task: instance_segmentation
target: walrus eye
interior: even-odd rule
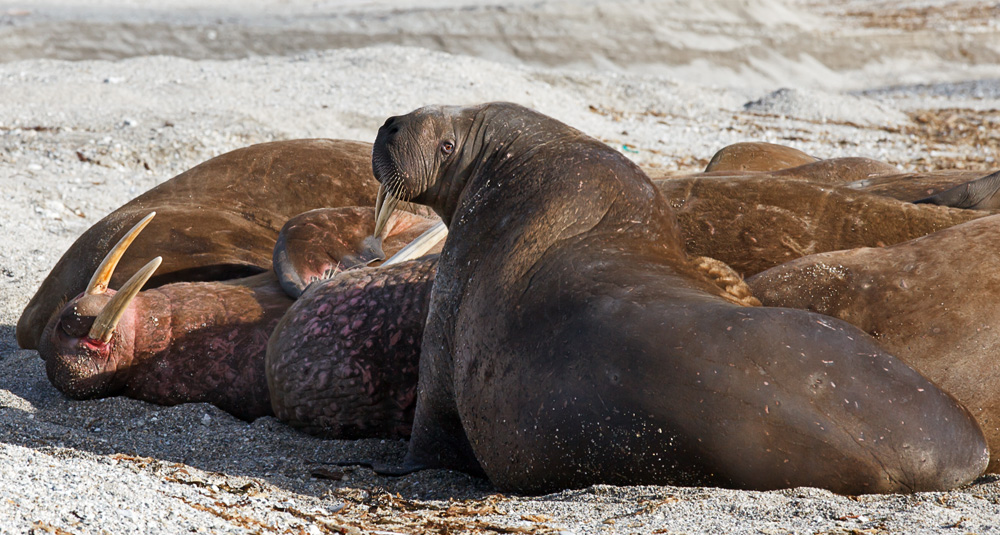
[[[441,150],[443,154],[448,155],[452,154],[454,150],[455,146],[453,141],[448,140],[441,142]]]

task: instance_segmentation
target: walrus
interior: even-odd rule
[[[844,184],[843,187],[889,197],[908,202],[921,203],[921,200],[974,180],[984,177],[984,171],[945,169],[922,172],[906,172],[894,174],[890,174],[858,180]],[[948,206],[948,203],[931,203]],[[973,208],[971,205],[965,208]]]
[[[339,272],[355,267],[379,262],[386,259],[382,245],[384,240],[388,240],[390,251],[396,253],[422,233],[436,227],[431,220],[405,212],[396,212],[387,227],[391,232],[386,236],[377,237],[369,235],[359,242],[355,233],[361,228],[361,212],[372,212],[372,208],[320,208],[303,213],[288,220],[279,233],[273,252],[273,269],[283,289],[291,298],[298,298],[311,283],[331,278]],[[442,244],[443,236],[431,235],[420,243],[426,243],[426,248],[408,256],[413,258],[439,252]]]
[[[791,260],[814,253],[859,247],[885,246],[909,240],[987,215],[987,212],[914,204],[873,194],[797,180],[781,180],[771,176],[736,176],[721,178],[681,178],[658,180],[654,182],[673,208],[680,226],[686,250],[691,254],[709,256],[724,262],[743,275],[748,276]]]
[[[763,489],[807,485],[849,494],[943,489],[972,481],[989,462],[985,441],[975,421],[959,403],[848,323],[802,310],[734,305],[687,257],[668,202],[639,168],[610,147],[538,112],[510,103],[490,103],[466,108],[433,106],[388,119],[379,130],[372,154],[373,171],[383,187],[381,210],[391,212],[394,198],[429,205],[449,228],[432,289],[421,351],[418,395],[412,436],[403,465],[387,473],[441,467],[484,473],[501,491],[537,493],[596,484],[694,484]]]
[[[63,254],[22,312],[16,327],[17,342],[23,348],[37,348],[41,333],[53,313],[86,288],[88,275],[94,272],[103,257],[130,227],[152,210],[158,214],[121,260],[120,268],[109,284],[118,287],[152,257],[160,255],[164,261],[148,284],[150,288],[177,281],[205,281],[231,279],[266,272],[271,266],[273,248],[279,231],[289,218],[318,207],[373,206],[378,186],[370,172],[370,144],[343,140],[310,139],[264,143],[236,150],[211,159],[147,191],[94,224]]]
[[[841,186],[911,202],[915,202],[977,178],[984,177],[982,172],[966,170],[939,170],[923,172],[906,172],[891,164],[864,157],[845,157],[826,159],[817,159],[791,147],[763,142],[743,142],[727,146],[717,152],[703,172],[680,176],[684,178],[694,178],[756,176],[762,178],[766,176],[782,179],[803,180],[833,186]],[[659,170],[651,170],[650,175],[653,179],[674,178]],[[944,201],[934,203],[953,206]]]
[[[410,436],[415,405],[420,349],[437,259],[437,255],[387,267],[359,268],[313,284],[292,306],[275,327],[267,347],[265,366],[272,406],[277,417],[286,423],[315,435],[345,439],[372,437],[405,438]]]
[[[1000,275],[995,268],[1000,264],[1000,216],[994,214],[913,240],[883,248],[863,248],[810,255],[775,267],[747,279],[755,296],[767,305],[806,309],[847,321],[874,336],[881,345],[953,395],[969,409],[984,431],[991,450],[1000,451],[1000,372],[996,357],[1000,349],[1000,314],[995,297],[1000,291]],[[1000,471],[1000,460],[992,458],[988,471]]]
[[[783,145],[764,142],[742,142],[729,145],[721,149],[714,154],[705,168],[705,172],[740,171],[774,171],[815,162],[819,159],[797,149]]]
[[[265,360],[267,343],[275,327],[292,303],[272,271],[233,280],[173,283],[140,292],[140,288],[152,275],[160,259],[153,260],[116,292],[107,288],[119,259],[152,218],[152,213],[131,229],[108,255],[83,294],[70,301],[44,330],[39,350],[51,383],[71,398],[82,399],[121,395],[163,405],[206,401],[246,421],[273,414],[272,397],[292,396],[269,388]],[[350,354],[333,345],[312,355],[314,364],[325,366],[369,366],[371,360],[390,367],[388,354],[413,367],[419,356],[417,350],[407,354],[399,346],[382,344],[378,336],[393,337],[393,326],[366,320],[362,315],[369,302],[380,298],[377,291],[387,280],[420,279],[419,292],[427,286],[426,269],[403,265],[390,271],[368,270],[363,285],[357,278],[337,282],[340,294],[327,292],[331,299],[343,297],[363,302],[363,307],[353,301],[352,323],[338,332],[334,342],[366,348],[364,354]],[[305,373],[293,377],[286,373],[279,388],[313,390],[308,407],[324,415],[331,426],[324,434],[332,436],[358,419],[362,429],[379,436],[398,437],[397,422],[385,420],[372,406],[383,394],[362,381],[325,385],[326,389],[316,393],[316,376]],[[311,230],[343,245],[329,261],[347,271],[366,262],[349,262],[368,251],[375,216],[373,208],[344,207],[308,213],[317,219]],[[388,224],[379,248],[395,254],[436,222],[401,211]],[[378,309],[393,318],[414,316],[389,302]],[[271,365],[281,365],[283,356],[274,354]],[[314,244],[292,241],[293,247]],[[338,408],[340,421],[330,416]],[[301,224],[308,224],[306,217],[299,217]]]

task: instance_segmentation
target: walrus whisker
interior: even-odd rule
[[[376,199],[375,210],[376,220],[381,210],[387,193],[387,189],[385,185],[380,182]],[[377,237],[377,231],[376,234]]]
[[[442,222],[438,222],[383,263],[382,266],[387,266],[417,258],[425,254],[444,239],[446,238],[448,231],[446,225]]]
[[[162,262],[162,257],[158,256],[149,262],[129,279],[111,299],[96,318],[88,334],[89,339],[99,340],[103,343],[108,343],[117,325],[128,306]]]
[[[109,282],[122,256],[137,236],[156,214],[155,212],[151,212],[130,229],[108,253],[93,275],[86,288],[85,293],[89,295],[103,294],[107,289]]]

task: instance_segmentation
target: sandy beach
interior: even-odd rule
[[[669,173],[701,170],[715,151],[737,141],[781,142],[822,158],[866,155],[908,170],[952,168],[996,170],[1000,146],[1000,7],[972,1],[922,0],[710,0],[693,5],[677,0],[439,0],[430,2],[375,0],[170,0],[153,7],[140,0],[0,0],[0,329],[0,533],[867,533],[1000,533],[1000,475],[986,475],[967,487],[948,492],[849,497],[807,487],[760,493],[711,488],[599,486],[538,497],[501,495],[486,481],[443,469],[386,479],[365,468],[340,468],[328,463],[340,459],[400,460],[407,444],[395,440],[320,441],[270,418],[244,423],[209,405],[158,406],[123,398],[72,402],[49,384],[37,351],[18,349],[13,329],[25,304],[62,253],[85,229],[132,197],[205,160],[239,147],[271,140],[323,137],[372,141],[385,118],[428,104],[468,104],[501,99],[527,105],[595,136],[647,168]]]

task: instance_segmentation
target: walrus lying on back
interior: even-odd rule
[[[759,489],[807,485],[849,494],[944,489],[969,482],[983,471],[989,458],[981,432],[965,408],[910,368],[878,347],[869,336],[844,322],[799,310],[734,305],[686,256],[669,204],[643,172],[616,151],[557,121],[515,104],[495,103],[466,108],[428,107],[384,122],[373,149],[373,169],[383,188],[382,210],[389,213],[397,197],[433,207],[449,228],[431,297],[422,347],[416,416],[405,464],[394,473],[439,466],[484,473],[502,490],[541,492],[593,484],[704,484]]]

